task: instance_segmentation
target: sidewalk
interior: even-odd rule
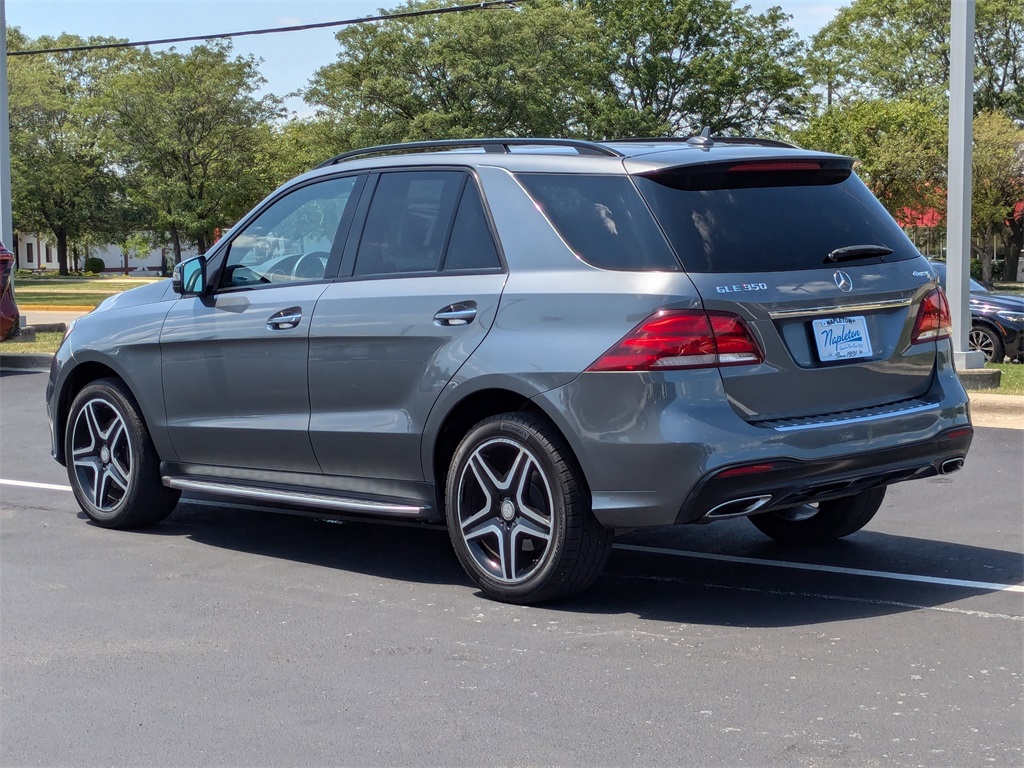
[[[969,392],[972,424],[978,427],[992,427],[1016,429],[1024,430],[1024,397],[976,392]]]

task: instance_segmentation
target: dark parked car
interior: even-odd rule
[[[14,298],[13,279],[15,264],[15,255],[0,241],[0,343],[20,333],[20,313]]]
[[[969,332],[969,349],[984,352],[986,362],[1003,362],[1005,358],[1024,363],[1024,294],[999,293],[988,290],[978,281],[971,279],[969,283],[969,307],[971,315],[971,328]],[[940,283],[945,289],[946,279],[946,262],[928,261],[938,274]]]
[[[486,139],[379,147],[347,153],[284,185],[256,207],[206,254],[177,265],[173,279],[114,296],[72,326],[54,359],[46,395],[55,459],[65,464],[80,508],[101,527],[128,528],[155,524],[171,513],[181,492],[211,494],[315,515],[445,523],[462,567],[488,596],[525,604],[573,594],[599,576],[616,531],[745,516],[766,535],[786,544],[821,544],[855,532],[870,521],[890,484],[959,470],[973,438],[965,394],[951,363],[949,307],[928,264],[857,177],[850,159],[757,139],[713,139],[704,135],[684,140],[651,139],[601,143],[547,139]]]

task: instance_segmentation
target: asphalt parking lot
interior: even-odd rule
[[[859,534],[827,547],[796,551],[773,545],[744,520],[630,534],[620,539],[605,575],[580,598],[536,608],[503,605],[485,600],[462,574],[442,530],[325,522],[186,498],[167,522],[147,532],[111,532],[91,525],[78,513],[62,467],[50,460],[43,399],[46,373],[3,370],[0,381],[0,765],[481,765],[1020,766],[1024,728],[1024,430],[979,426],[966,468],[958,474],[894,486],[876,520]]]

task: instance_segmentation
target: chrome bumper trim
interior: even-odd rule
[[[939,409],[939,404],[915,400],[883,407],[821,416],[789,419],[782,419],[754,422],[756,426],[769,428],[779,432],[785,432],[836,427],[863,423]]]
[[[769,313],[770,318],[774,320],[786,318],[822,315],[843,315],[855,312],[873,311],[898,308],[909,306],[913,303],[913,298],[906,298],[878,302],[851,304],[833,304],[825,306],[812,307],[774,311]]]

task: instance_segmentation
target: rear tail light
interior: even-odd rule
[[[952,333],[952,324],[949,306],[945,296],[941,288],[935,288],[923,297],[916,319],[911,339],[914,344],[931,341],[935,341],[950,337]]]
[[[589,367],[588,371],[649,371],[729,366],[762,363],[764,356],[745,322],[738,316],[727,313],[686,310],[666,311],[654,314],[634,329]]]

